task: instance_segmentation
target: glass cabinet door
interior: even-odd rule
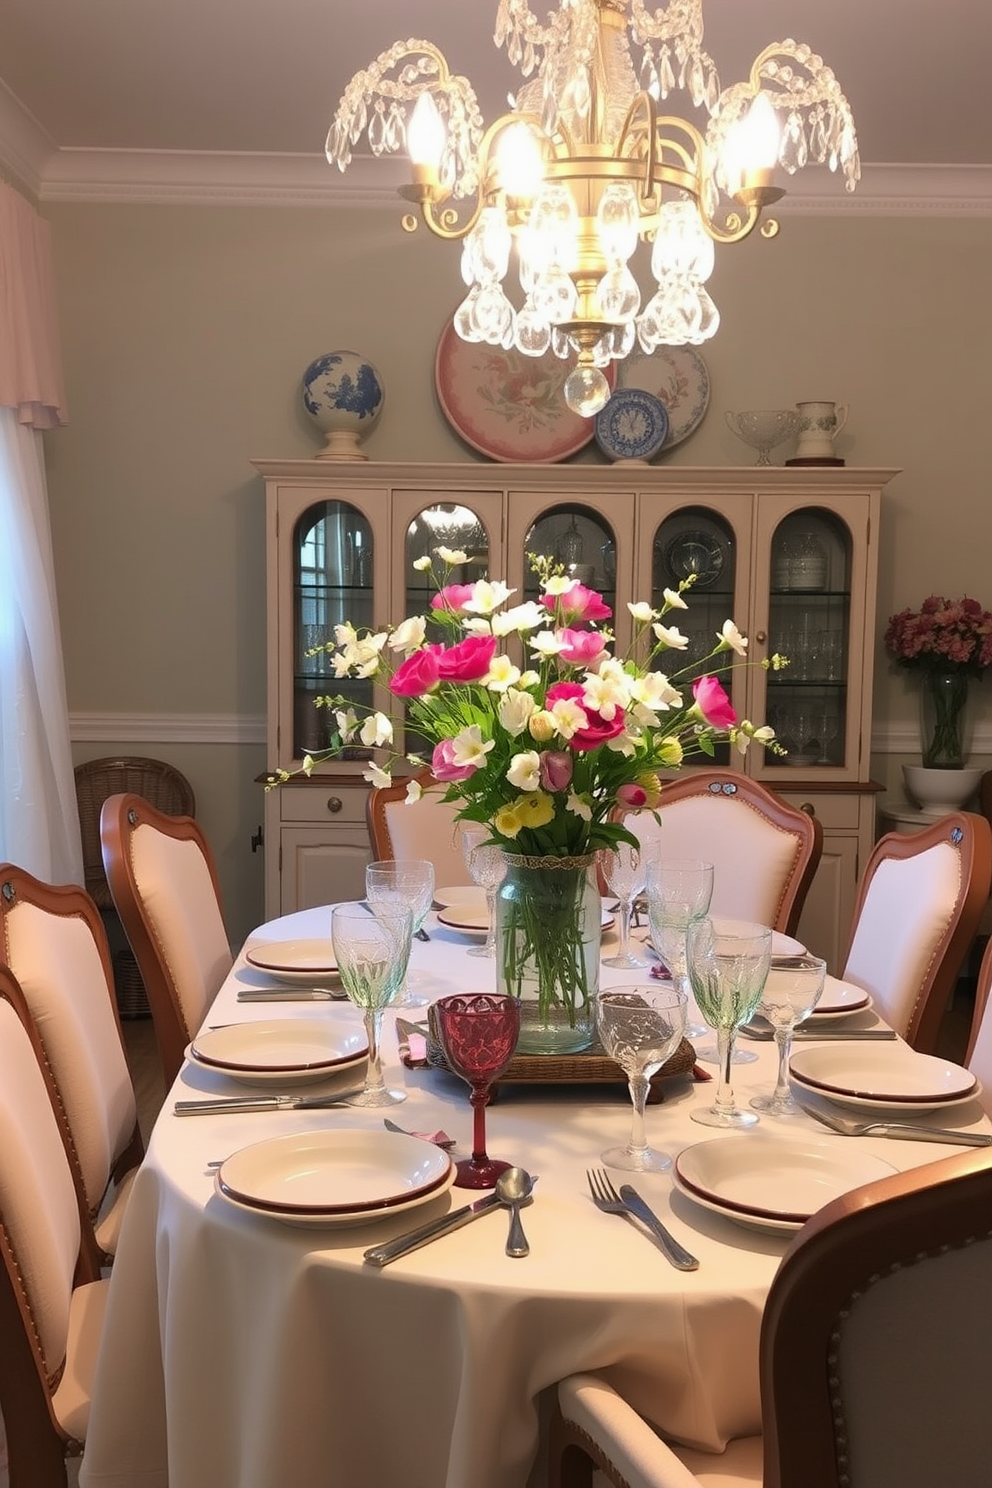
[[[296,758],[327,747],[333,723],[329,714],[313,705],[318,694],[338,693],[367,707],[372,704],[372,681],[335,677],[326,651],[313,654],[314,649],[334,640],[334,626],[349,621],[357,630],[373,624],[374,541],[371,525],[363,513],[347,502],[333,500],[316,503],[303,512],[295,524],[293,544],[293,754]],[[342,758],[365,758],[370,751],[359,747],[343,750]]]
[[[523,596],[524,600],[538,600],[541,586],[525,555],[532,553],[550,558],[562,565],[564,572],[600,594],[615,614],[616,606],[616,536],[613,528],[600,513],[588,507],[570,504],[553,506],[541,514],[527,531],[524,543],[524,575]]]
[[[766,754],[766,763],[809,769],[846,766],[847,752],[853,544],[850,530],[838,516],[826,510],[811,508],[792,512],[775,527],[770,548],[768,654],[778,653],[789,658],[787,669],[767,672],[766,716],[789,755],[783,758]]]

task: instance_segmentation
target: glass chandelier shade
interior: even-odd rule
[[[568,405],[585,416],[598,412],[610,394],[603,367],[628,355],[637,343],[649,354],[661,345],[699,344],[716,333],[720,315],[706,288],[718,244],[737,243],[759,226],[766,237],[779,230],[763,211],[785,193],[771,183],[777,165],[790,175],[810,162],[825,163],[853,192],[861,173],[852,112],[832,72],[808,46],[789,39],[764,48],[746,80],[722,89],[712,60],[703,48],[702,0],[675,0],[650,10],[643,0],[562,0],[542,24],[526,0],[498,0],[494,38],[524,79],[507,113],[486,127],[471,82],[451,73],[443,54],[430,41],[398,41],[349,82],[327,136],[327,157],[344,171],[363,133],[373,155],[408,151],[413,179],[401,192],[420,212],[406,214],[402,225],[412,232],[420,219],[438,237],[463,241],[461,269],[467,292],[454,317],[461,338],[576,361],[563,390]],[[702,123],[659,111],[673,92],[682,92]],[[643,244],[654,290],[645,300],[633,267]],[[504,288],[515,257],[520,295],[515,305]]]

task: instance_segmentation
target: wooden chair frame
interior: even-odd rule
[[[911,1019],[904,1037],[917,1051],[930,1054],[935,1051],[942,1020],[959,974],[974,941],[992,884],[992,829],[985,817],[965,812],[953,812],[936,819],[931,825],[911,834],[889,833],[878,839],[861,877],[844,959],[846,966],[874,876],[880,865],[889,860],[908,860],[949,840],[960,852],[962,890],[951,918],[933,954],[928,970],[918,991]]]

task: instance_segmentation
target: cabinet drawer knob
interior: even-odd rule
[[[767,633],[762,630],[756,633],[756,641],[760,644],[765,644],[767,637]]]
[[[337,814],[342,810],[343,804],[342,799],[336,796],[330,796],[327,801],[327,809],[330,814]]]
[[[806,802],[801,805],[799,809],[804,813],[811,817],[815,817],[816,813],[814,804],[811,802]]]

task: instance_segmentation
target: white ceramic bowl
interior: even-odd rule
[[[923,811],[933,815],[940,815],[963,807],[977,789],[983,772],[982,768],[935,769],[918,766],[903,765],[903,771],[907,792]]]

